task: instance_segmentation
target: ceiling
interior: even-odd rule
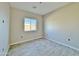
[[[12,2],[10,3],[11,7],[13,7],[23,10],[27,11],[41,15],[45,15],[46,14],[59,8],[70,3],[66,2]]]

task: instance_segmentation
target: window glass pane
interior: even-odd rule
[[[34,31],[35,31],[37,26],[35,25],[37,25],[37,21],[35,19],[31,19],[31,30]]]
[[[31,30],[30,27],[30,19],[29,18],[25,18],[24,23],[24,31],[30,31]]]

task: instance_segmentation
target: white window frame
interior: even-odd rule
[[[24,18],[24,31],[28,32],[33,31],[37,31],[37,19],[33,18]],[[25,27],[26,20],[29,20],[30,21],[29,25],[30,25],[30,28],[29,30],[26,30]],[[36,20],[35,26],[35,30],[31,29],[34,27],[31,27],[32,26],[32,22],[30,22],[34,20],[35,22]]]

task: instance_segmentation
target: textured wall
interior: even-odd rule
[[[42,20],[43,22],[42,17],[43,16],[38,15],[25,11],[14,8],[11,8],[11,37],[10,44],[21,43],[19,42],[29,41],[35,39],[41,38],[43,35],[43,25],[42,27],[43,23]],[[25,17],[29,17],[36,18],[38,23],[37,26],[37,31],[28,32],[24,32],[24,27],[23,29],[24,25],[23,22]],[[22,39],[22,37],[23,37],[23,38]]]
[[[70,46],[79,50],[79,3],[74,3],[63,7],[59,9],[54,12],[51,12],[51,13],[44,16],[45,22],[45,37],[49,39],[50,40],[52,40],[60,43],[65,45]]]

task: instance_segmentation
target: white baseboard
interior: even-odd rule
[[[56,41],[57,40],[51,40],[47,38],[44,39],[46,39],[54,42],[61,45],[68,47],[74,50],[79,51],[79,48],[74,47],[64,43]]]
[[[7,54],[9,50],[9,46],[8,46],[6,51],[4,55],[5,56],[7,56]]]
[[[26,42],[27,42],[38,39],[42,38],[43,37],[38,37],[40,38],[31,39],[18,42],[17,42],[10,44],[10,46],[23,43]]]

